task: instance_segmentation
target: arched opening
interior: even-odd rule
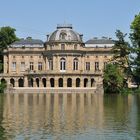
[[[32,77],[29,81],[29,87],[33,87],[33,82],[34,82]]]
[[[18,81],[18,86],[20,87],[24,87],[24,81],[21,77]]]
[[[10,80],[10,84],[14,87],[15,87],[15,81],[12,77]]]
[[[61,78],[59,78],[58,83],[59,83],[59,87],[63,87],[63,79]]]
[[[95,85],[95,81],[93,77],[91,80],[91,87],[94,87]]]
[[[73,79],[69,78],[67,80],[67,87],[72,87],[72,80]]]
[[[39,78],[36,78],[36,86],[39,87]]]
[[[80,87],[80,78],[77,78],[76,81],[76,87]]]
[[[53,87],[54,87],[54,78],[51,78],[50,81],[50,86]]]
[[[1,79],[1,83],[4,84],[6,84],[7,83],[5,79],[3,79],[5,78]]]
[[[84,80],[84,87],[87,87],[88,85],[88,79],[86,77]]]
[[[46,78],[44,78],[42,79],[43,87],[46,87]]]
[[[66,40],[66,38],[67,34],[63,32],[60,34],[60,39],[62,40]]]

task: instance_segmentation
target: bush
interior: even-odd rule
[[[7,84],[5,83],[1,83],[0,86],[0,93],[4,93],[5,88],[6,90]]]

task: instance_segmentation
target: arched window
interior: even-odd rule
[[[78,70],[78,59],[76,58],[74,58],[73,63],[73,70]]]
[[[50,81],[50,87],[54,87],[55,83],[54,82],[54,78],[51,78]]]
[[[61,78],[60,77],[58,81],[59,87],[63,87],[63,79]]]
[[[88,85],[88,79],[86,77],[84,80],[84,87],[87,87]]]
[[[20,87],[24,87],[24,81],[21,77],[18,81],[18,86]]]
[[[72,80],[73,79],[69,78],[67,80],[67,87],[72,87]]]
[[[43,87],[46,87],[46,78],[44,78],[42,79]]]
[[[66,40],[66,38],[67,34],[65,33],[61,33],[60,36],[61,41],[62,40]]]
[[[76,81],[76,87],[80,87],[80,78],[77,78]]]
[[[60,71],[65,71],[66,69],[66,62],[65,58],[61,58],[60,61]]]

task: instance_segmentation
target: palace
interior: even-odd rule
[[[78,33],[74,31],[71,24],[65,24],[63,25],[57,25],[57,29],[52,33],[48,35],[46,42],[40,41],[42,40],[33,39],[29,37],[25,39],[21,39],[15,42],[8,47],[8,49],[4,50],[4,73],[0,75],[1,81],[5,81],[14,89],[20,89],[19,87],[26,87],[21,89],[34,89],[32,88],[39,89],[58,89],[56,90],[63,89],[86,89],[95,90],[102,89],[103,85],[102,83],[103,79],[103,71],[106,66],[107,62],[109,61],[112,56],[111,49],[115,42],[110,38],[102,37],[101,39],[95,38],[89,40],[83,43],[83,35]]]

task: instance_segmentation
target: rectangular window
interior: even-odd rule
[[[86,62],[86,70],[88,70],[89,72],[90,68],[90,62]]]
[[[65,44],[61,44],[61,50],[65,50]]]
[[[99,71],[99,62],[95,62],[95,71]]]
[[[21,71],[25,71],[25,62],[21,62]]]
[[[12,62],[12,71],[16,71],[16,62]]]
[[[34,65],[33,64],[35,63],[31,62],[30,63],[30,70],[34,70]]]
[[[41,72],[42,68],[42,62],[38,62],[38,70],[40,70]]]
[[[76,58],[73,63],[73,70],[78,70],[78,60]]]

